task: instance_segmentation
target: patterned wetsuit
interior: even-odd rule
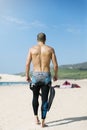
[[[33,90],[33,97],[32,104],[34,112],[34,115],[38,115],[38,108],[39,104],[38,100],[39,94],[40,89],[41,89],[42,97],[41,95],[42,100],[41,111],[41,118],[44,119],[46,118],[46,114],[48,109],[48,97],[49,91],[51,84],[51,74],[47,72],[34,72],[32,76],[32,83],[34,87]]]

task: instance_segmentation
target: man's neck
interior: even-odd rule
[[[45,42],[38,42],[38,45],[42,46],[45,45]]]

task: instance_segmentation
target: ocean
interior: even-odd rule
[[[5,86],[18,85],[27,85],[29,83],[27,82],[0,82],[0,86]]]

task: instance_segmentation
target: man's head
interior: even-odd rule
[[[43,42],[43,44],[46,40],[46,35],[43,33],[39,33],[37,36],[37,41],[39,42]]]

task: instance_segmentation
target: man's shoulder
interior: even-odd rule
[[[51,50],[54,50],[54,48],[50,46],[46,45],[47,48]]]
[[[32,50],[36,48],[38,48],[38,46],[36,45],[33,46],[29,49]]]
[[[48,45],[45,45],[41,47],[44,48],[45,46],[45,49],[50,51],[54,51],[54,48]],[[30,49],[31,53],[34,49],[39,49],[41,48],[37,45],[35,45],[31,47]]]
[[[35,46],[32,46],[29,50],[31,54],[37,52],[35,51],[39,51],[39,49],[37,45],[33,45]]]

